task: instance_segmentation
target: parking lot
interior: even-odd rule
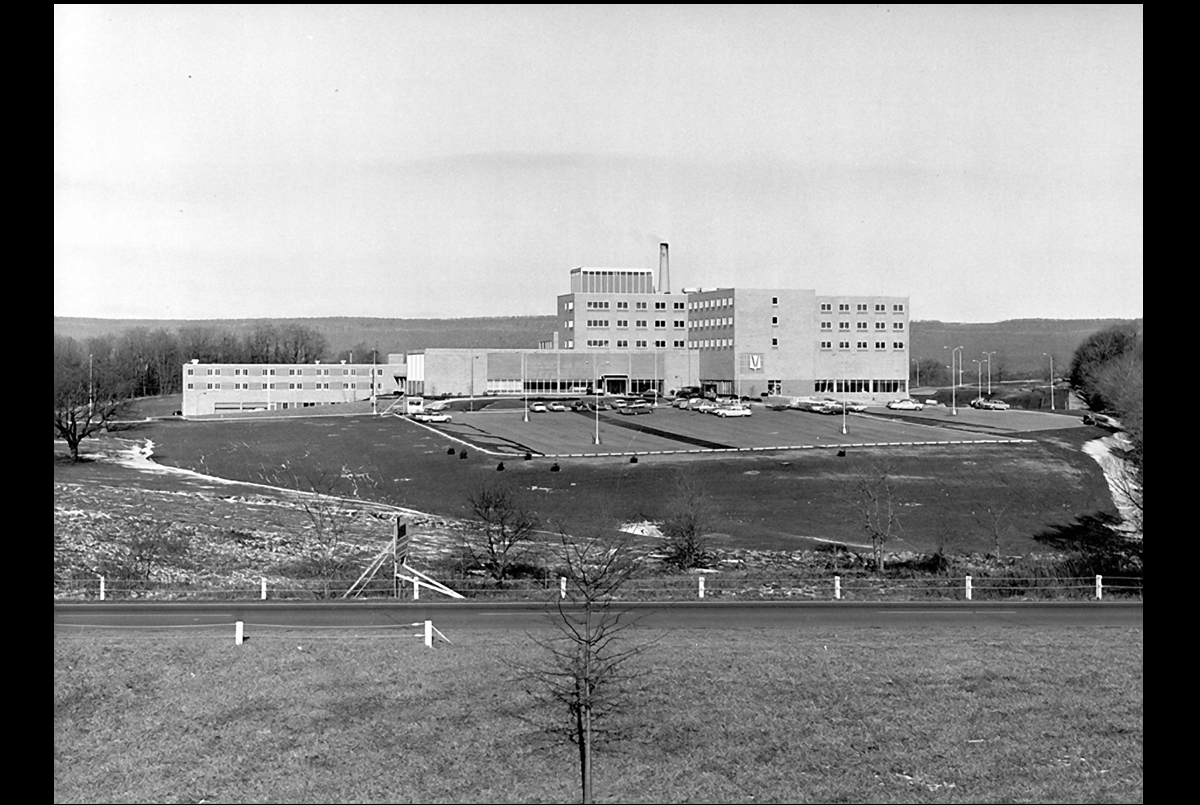
[[[453,422],[435,427],[495,452],[531,452],[549,456],[786,449],[833,448],[856,445],[964,442],[989,442],[1016,438],[1009,434],[1082,425],[1078,417],[1030,411],[981,411],[960,407],[955,415],[949,408],[928,408],[919,412],[894,412],[880,406],[861,414],[848,414],[845,418],[846,434],[842,433],[843,417],[791,410],[776,411],[764,406],[755,406],[751,417],[725,418],[659,405],[651,415],[625,416],[610,410],[596,412],[562,412],[530,413],[527,421],[521,408],[454,411]],[[594,441],[598,429],[600,444]]]

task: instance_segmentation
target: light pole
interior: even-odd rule
[[[1049,376],[1049,390],[1050,394],[1051,410],[1055,411],[1054,390],[1053,356],[1048,353],[1042,353],[1049,358],[1050,375]]]
[[[526,374],[526,353],[522,352],[521,354],[522,374],[522,387],[524,406],[524,415],[523,422],[529,422],[529,412],[527,395]]]
[[[988,392],[989,398],[992,394],[991,373],[991,356],[997,353],[995,351],[982,353],[986,356],[988,365],[988,378],[989,382],[988,387]]]
[[[954,364],[955,358],[955,354],[961,351],[964,348],[960,345],[952,350],[951,378],[952,384],[952,415],[957,415],[956,396],[956,390],[957,386],[956,381],[962,378],[955,375],[955,368]],[[960,354],[958,358],[960,368],[962,359]],[[943,348],[948,350],[948,347]],[[960,373],[961,376],[961,368]]]
[[[973,359],[973,361],[977,366],[977,394],[978,398],[982,398],[982,371],[983,361]]]
[[[843,411],[842,434],[844,435],[848,433],[847,424],[847,391],[848,385],[845,353],[842,354],[842,363],[843,407]]]

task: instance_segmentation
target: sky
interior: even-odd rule
[[[659,242],[669,242],[671,291],[692,287],[804,288],[822,295],[908,295],[913,320],[989,322],[1015,318],[1141,318],[1143,302],[1143,15],[1141,6],[54,6],[54,315],[101,318],[188,319],[345,316],[419,318],[552,315],[574,266],[658,269]]]

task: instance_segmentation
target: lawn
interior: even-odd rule
[[[1046,633],[979,627],[924,630],[683,631],[643,635],[660,638],[639,659],[645,685],[608,725],[616,737],[598,750],[594,762],[596,799],[611,802],[1138,802],[1142,801],[1142,632],[1099,628]],[[563,726],[564,713],[540,710],[509,670],[511,661],[539,661],[530,639],[488,631],[456,633],[432,651],[402,634],[333,637],[301,630],[256,637],[238,648],[223,628],[220,635],[176,631],[119,637],[55,635],[54,802],[566,802],[578,797],[574,747],[542,731],[543,726]]]
[[[450,518],[467,515],[467,496],[483,483],[502,480],[519,488],[548,525],[578,528],[597,523],[661,518],[680,473],[694,474],[706,484],[715,514],[711,529],[722,547],[790,551],[810,548],[826,539],[862,545],[867,539],[850,509],[855,480],[884,467],[896,484],[895,499],[902,531],[892,547],[929,552],[941,545],[960,551],[982,551],[991,548],[989,507],[1001,514],[1006,553],[1019,554],[1046,549],[1032,537],[1064,527],[1081,517],[1114,512],[1107,485],[1095,461],[1047,433],[1043,440],[1009,443],[848,449],[844,457],[831,450],[680,456],[642,456],[636,465],[624,457],[524,461],[515,456],[499,459],[453,441],[439,431],[397,418],[329,417],[285,421],[145,423],[123,435],[154,440],[156,461],[237,480],[295,485],[328,471],[356,476],[357,496]],[[549,416],[582,418],[570,413]]]

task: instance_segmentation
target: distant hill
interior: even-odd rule
[[[396,319],[343,317],[286,319],[168,320],[101,319],[55,317],[54,333],[82,340],[92,337],[117,334],[134,327],[177,331],[182,327],[202,327],[242,334],[264,320],[277,324],[296,322],[324,334],[333,355],[363,342],[385,354],[406,352],[427,348],[485,347],[504,348],[532,348],[556,328],[555,316],[526,316],[449,319]],[[959,323],[935,321],[915,321],[911,323],[910,352],[913,359],[935,358],[949,364],[950,348],[962,345],[966,378],[974,377],[974,360],[984,360],[984,351],[993,351],[993,377],[1011,379],[1044,376],[1049,364],[1043,353],[1054,355],[1056,373],[1064,373],[1076,348],[1087,336],[1104,328],[1130,320],[1110,319],[1063,320],[1047,319],[1020,319],[991,323]],[[1133,320],[1141,330],[1142,319]]]

